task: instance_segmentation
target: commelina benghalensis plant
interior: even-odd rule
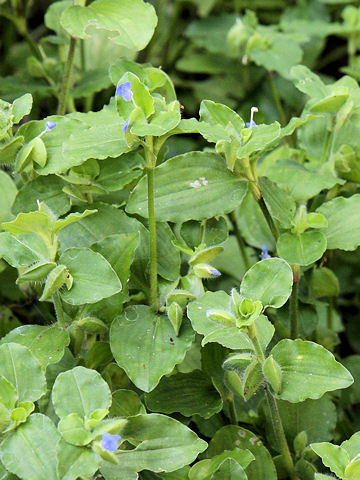
[[[360,396],[359,257],[356,250],[360,244],[360,55],[360,11],[355,2],[340,0],[252,0],[167,0],[68,0],[58,1],[0,0],[1,59],[0,72],[0,439],[0,478],[4,480],[277,480],[360,480]]]

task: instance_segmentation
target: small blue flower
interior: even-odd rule
[[[128,128],[129,124],[129,120],[126,120],[123,124],[121,128],[122,130],[122,131],[126,132]]]
[[[131,90],[131,82],[128,81],[121,84],[116,88],[116,94],[117,96],[121,96],[126,102],[131,101],[133,97],[133,94]]]
[[[211,267],[210,269],[209,267],[209,272],[212,274],[216,276],[220,276],[222,274],[215,268]]]
[[[110,452],[114,452],[117,450],[118,446],[118,440],[120,440],[122,436],[118,435],[114,435],[106,432],[102,434],[101,441],[101,447],[105,450],[106,450]]]
[[[47,133],[48,132],[53,129],[56,125],[56,122],[54,121],[47,121],[45,125],[45,129]]]
[[[246,122],[246,126],[247,128],[251,128],[257,125],[255,121],[253,120],[249,121],[251,122]]]
[[[267,259],[272,257],[270,256],[266,247],[266,245],[262,245],[261,250],[262,250],[260,256],[259,254],[260,259]]]
[[[254,113],[258,112],[258,108],[256,107],[251,107],[251,109],[250,122],[246,122],[246,126],[247,128],[251,128],[257,125],[253,118],[254,117]]]

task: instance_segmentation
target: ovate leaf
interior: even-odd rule
[[[144,48],[150,40],[153,34],[157,21],[155,10],[151,5],[141,0],[123,0],[119,2],[116,0],[97,0],[86,7],[75,6],[66,9],[61,18],[61,25],[70,35],[84,39],[90,37],[87,31],[90,26],[99,29],[103,29],[109,32],[108,38],[115,43],[124,47],[134,50],[140,50]]]
[[[1,344],[5,344],[11,342],[26,346],[32,353],[44,369],[49,364],[59,362],[63,356],[65,347],[69,344],[69,335],[63,328],[34,325],[23,325],[13,330],[1,339]]]
[[[52,399],[56,414],[61,418],[71,414],[76,413],[81,418],[88,417],[94,412],[98,410],[109,410],[111,403],[111,393],[107,384],[98,372],[79,366],[58,375],[53,388]]]
[[[310,265],[320,258],[325,252],[327,243],[324,234],[318,231],[306,231],[300,234],[285,233],[280,236],[277,243],[277,249],[279,256],[291,264],[297,264],[303,266]]]
[[[34,401],[39,399],[46,391],[46,384],[45,375],[39,362],[27,347],[14,343],[7,343],[0,346],[0,374],[13,384],[17,391],[20,402],[25,401]]]
[[[162,379],[157,387],[152,392],[145,395],[146,406],[152,411],[170,414],[171,413],[178,412],[185,416],[190,416],[197,414],[207,419],[222,409],[222,401],[220,395],[214,387],[209,377],[200,370],[196,370],[189,373],[179,373]]]
[[[295,403],[303,401],[308,398],[315,399],[319,398],[326,392],[348,387],[353,383],[353,378],[346,368],[335,360],[334,355],[320,345],[313,342],[299,340],[290,340],[286,339],[281,341],[273,348],[271,353],[281,369],[282,373],[282,378],[281,393],[277,396],[284,400]]]
[[[1,461],[9,471],[15,474],[25,480],[58,480],[57,470],[56,449],[60,435],[52,421],[47,416],[37,413],[30,416],[29,420],[7,436],[0,446]],[[19,461],[19,455],[21,452],[21,461]]]
[[[171,324],[166,315],[158,315],[149,307],[142,305],[129,306],[112,324],[110,332],[110,345],[115,359],[119,366],[123,368],[136,386],[146,392],[153,390],[159,382],[162,376],[170,373],[176,364],[180,363],[185,356],[186,351],[190,349],[194,334],[188,322],[183,322],[179,335],[176,337]]]
[[[330,249],[355,250],[360,244],[360,195],[356,194],[348,198],[339,197],[325,203],[318,208],[317,212],[325,216],[328,222],[328,226],[322,230],[327,240],[327,248]]]
[[[222,158],[216,154],[205,152],[189,152],[189,153],[172,158],[155,169],[155,216],[158,221],[164,221],[183,222],[190,219],[197,220],[214,217],[231,211],[240,204],[247,190],[247,183],[231,173],[227,168]],[[144,217],[148,218],[147,199],[147,185],[146,178],[142,178],[132,193],[126,208],[129,213],[135,213]]]
[[[249,269],[244,276],[240,288],[240,292],[243,296],[255,301],[260,301],[265,306],[271,306],[275,308],[280,308],[287,300],[291,294],[293,279],[292,271],[288,263],[279,258],[269,258],[258,262]]]
[[[111,266],[103,256],[86,248],[69,248],[59,257],[59,263],[66,265],[73,278],[73,287],[69,290],[62,290],[61,295],[65,302],[75,305],[87,303],[94,303],[102,299],[118,293],[121,289],[121,284],[120,280]]]
[[[170,417],[157,414],[152,414],[148,415],[139,415],[128,418],[127,422],[121,431],[121,435],[124,440],[127,440],[137,448],[130,450],[117,451],[116,455],[119,461],[119,465],[112,468],[108,464],[100,469],[107,478],[107,474],[108,468],[114,472],[119,471],[118,476],[109,478],[122,478],[121,473],[122,469],[128,470],[139,471],[146,469],[154,472],[171,471],[178,469],[194,461],[200,452],[204,451],[207,446],[206,442],[198,438],[196,434],[180,422]]]

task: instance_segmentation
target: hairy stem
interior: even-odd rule
[[[234,395],[232,395],[232,397],[227,399],[229,411],[230,421],[232,425],[238,425],[236,411],[234,400]]]
[[[272,73],[268,71],[268,76],[269,84],[274,101],[281,125],[283,126],[287,123],[285,114],[282,106],[281,101],[274,82]]]
[[[54,306],[58,326],[64,328],[66,324],[64,314],[60,297],[59,292],[55,292],[52,296],[52,299]]]
[[[74,57],[76,42],[75,38],[71,37],[70,42],[68,54],[65,69],[65,71],[63,79],[59,98],[59,102],[57,112],[58,115],[64,115],[66,110],[67,100],[70,84],[72,67],[73,65]]]
[[[283,460],[287,471],[291,480],[298,480],[298,479],[295,473],[293,461],[285,435],[281,419],[276,400],[267,387],[265,389],[271,417],[271,419],[274,431]],[[265,361],[265,357],[259,341],[257,337],[256,326],[253,324],[249,326],[249,334],[259,361],[262,365]]]
[[[250,263],[246,250],[245,244],[237,224],[236,218],[234,212],[230,212],[229,216],[237,242],[238,243],[242,259],[246,269],[247,271],[250,267]]]
[[[299,283],[298,282],[294,282],[290,299],[290,323],[291,329],[290,333],[291,339],[297,339],[299,334],[298,329],[298,287]]]
[[[153,149],[153,137],[149,135],[146,139],[145,155],[146,159],[147,187],[148,187],[148,212],[149,222],[150,244],[150,305],[156,312],[159,308],[158,299],[157,265],[157,251],[156,226],[154,200],[154,171],[156,164],[156,158]]]
[[[293,460],[291,455],[284,431],[278,407],[276,400],[270,391],[266,388],[265,390],[266,394],[267,402],[269,406],[271,419],[273,428],[278,444],[283,460],[285,467],[291,480],[299,480],[295,473]]]
[[[329,330],[333,330],[334,326],[334,317],[333,313],[334,303],[334,297],[328,297],[327,316],[327,327]]]
[[[258,201],[258,203],[261,209],[266,221],[275,240],[276,241],[278,240],[279,234],[278,230],[272,218],[263,198],[261,197]]]

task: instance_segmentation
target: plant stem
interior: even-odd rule
[[[327,315],[327,327],[329,330],[333,330],[334,326],[334,318],[333,313],[334,301],[334,297],[330,297],[328,298]]]
[[[156,157],[154,156],[153,145],[153,136],[146,136],[146,146],[145,150],[148,196],[148,212],[149,222],[150,244],[150,305],[156,312],[159,308],[158,299],[157,268],[157,250],[156,227],[154,199],[154,171],[156,164]]]
[[[297,339],[299,334],[298,329],[298,287],[299,283],[298,282],[294,282],[290,299],[290,316],[291,334],[290,332],[291,339]]]
[[[234,400],[234,396],[232,393],[232,397],[227,399],[229,411],[230,421],[232,425],[238,425],[236,411]]]
[[[43,57],[41,52],[39,48],[29,33],[25,24],[25,28],[24,31],[21,32],[27,43],[28,43],[29,47],[36,58],[41,61],[43,60]]]
[[[236,218],[234,212],[231,212],[229,215],[230,220],[233,227],[233,230],[238,243],[242,259],[246,269],[247,271],[250,267],[250,263],[246,250],[245,244],[237,224]]]
[[[261,209],[267,223],[275,240],[276,242],[279,236],[278,230],[274,222],[262,197],[258,200],[258,203]]]
[[[281,124],[283,127],[287,123],[285,114],[282,106],[281,101],[279,96],[274,82],[272,73],[268,71],[268,76],[269,84],[271,91],[275,104],[279,118]]]
[[[295,473],[293,461],[291,455],[284,431],[278,407],[276,400],[270,391],[265,387],[266,396],[269,407],[272,424],[274,431],[282,457],[285,466],[291,480],[298,480]]]
[[[291,480],[298,480],[295,474],[293,461],[291,455],[285,435],[281,419],[276,400],[266,386],[265,388],[267,400],[269,406],[272,424],[284,462],[286,469],[287,470]],[[265,361],[265,357],[259,341],[257,337],[256,326],[253,324],[248,327],[249,328],[248,332],[253,344],[258,360],[262,365]]]
[[[74,57],[76,42],[75,38],[71,37],[70,42],[67,60],[66,63],[65,72],[61,88],[57,113],[59,115],[64,115],[65,113],[67,102],[67,98],[70,85],[72,67],[73,65]]]
[[[58,326],[64,328],[66,324],[64,314],[60,297],[59,292],[55,292],[52,296],[52,300],[54,305],[57,321]]]

